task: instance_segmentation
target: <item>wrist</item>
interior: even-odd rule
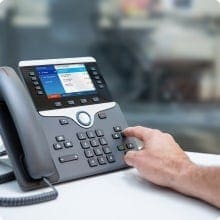
[[[186,161],[182,162],[181,168],[180,169],[176,176],[175,180],[174,180],[172,185],[171,188],[175,190],[183,193],[189,195],[194,195],[196,189],[194,184],[193,181],[195,174],[199,168],[200,167],[189,160]]]

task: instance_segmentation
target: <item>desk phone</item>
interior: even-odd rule
[[[112,98],[105,81],[98,67],[95,59],[91,57],[84,57],[82,58],[54,59],[44,60],[21,61],[19,64],[19,72],[20,78],[10,67],[4,67],[0,68],[0,131],[9,157],[12,163],[14,174],[21,188],[26,191],[31,190],[45,186],[68,181],[127,168],[123,158],[126,151],[138,149],[134,138],[124,138],[122,132],[128,125],[119,106]],[[41,198],[32,203],[40,202],[51,199],[47,194],[46,200],[41,194]],[[31,203],[29,202],[18,202],[17,205],[26,205]]]

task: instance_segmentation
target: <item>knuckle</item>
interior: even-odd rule
[[[143,127],[139,125],[139,126],[134,127],[137,129],[135,130],[141,130]]]
[[[155,128],[152,132],[152,135],[156,136],[161,135],[162,132],[160,130],[156,129]]]
[[[169,139],[173,139],[172,135],[168,133],[166,133],[162,134],[167,138]]]

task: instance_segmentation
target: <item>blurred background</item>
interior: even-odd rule
[[[160,129],[169,132],[174,135],[178,143],[186,150],[190,151],[216,153],[220,155],[220,20],[220,0],[72,0],[0,0],[0,65],[8,65],[16,68],[19,60],[30,59],[55,58],[81,56],[92,56],[96,57],[103,74],[115,99],[120,103],[130,125],[142,125]]]

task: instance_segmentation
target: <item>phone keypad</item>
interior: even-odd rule
[[[95,167],[99,165],[105,165],[109,163],[113,163],[116,161],[111,149],[106,138],[102,129],[98,129],[94,131],[88,131],[85,133],[81,132],[77,133],[77,137],[80,142],[80,144],[88,161],[88,165],[91,167]],[[81,138],[86,138],[82,142]]]
[[[76,133],[76,136],[79,142],[79,145],[83,151],[84,156],[88,163],[89,168],[90,167],[103,166],[107,164],[116,162],[116,159],[112,152],[112,147],[116,148],[119,152],[125,153],[130,150],[134,149],[135,147],[133,143],[124,143],[117,146],[109,146],[108,140],[105,136],[103,129],[95,129],[97,130],[92,130],[81,132]],[[59,135],[54,138],[58,142],[52,145],[55,150],[67,149],[73,147],[74,147],[72,141],[68,140],[63,135]],[[111,128],[113,132],[109,134],[113,140],[115,139],[119,139],[123,140],[123,134],[121,133],[122,129],[121,126],[115,126]],[[71,161],[78,160],[78,154],[70,154],[59,158],[60,163],[63,163]],[[66,124],[66,121],[61,121],[60,119],[61,124]]]

